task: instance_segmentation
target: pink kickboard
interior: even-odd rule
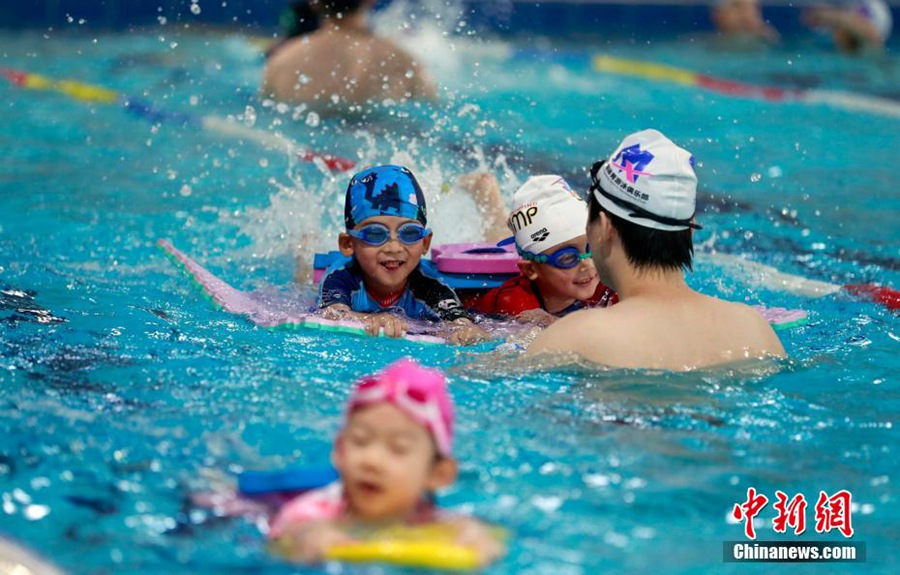
[[[520,259],[513,245],[501,247],[486,243],[461,243],[457,244],[447,244],[432,247],[432,260],[439,271],[446,273],[501,274],[513,274],[520,273],[517,264]]]
[[[768,322],[774,326],[780,326],[803,321],[808,319],[808,313],[803,310],[795,310],[779,307],[754,306]]]

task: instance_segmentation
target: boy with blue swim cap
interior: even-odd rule
[[[432,232],[427,227],[426,204],[424,195],[414,176],[407,168],[394,165],[372,167],[359,173],[351,179],[346,192],[344,217],[346,229],[338,238],[339,249],[344,257],[329,268],[320,283],[318,303],[329,318],[351,318],[361,321],[370,335],[383,334],[390,337],[400,337],[409,329],[405,318],[452,322],[454,329],[445,335],[451,343],[468,344],[488,339],[487,333],[472,322],[453,289],[443,282],[430,262],[421,260],[430,247]]]

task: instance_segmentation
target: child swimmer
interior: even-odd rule
[[[604,307],[617,301],[615,293],[600,282],[592,260],[585,233],[588,205],[573,192],[563,177],[556,175],[541,175],[531,177],[515,192],[514,199],[516,207],[510,214],[506,223],[513,236],[500,242],[500,246],[515,242],[520,258],[518,265],[520,273],[500,286],[465,302],[467,308],[482,314],[514,316],[521,322],[547,326],[558,318],[585,307]],[[500,202],[499,192],[488,203]]]
[[[474,324],[453,289],[441,280],[430,262],[421,261],[430,246],[432,235],[427,226],[425,198],[416,179],[406,167],[385,164],[365,170],[355,175],[348,186],[345,201],[345,232],[339,235],[338,246],[345,258],[328,269],[320,284],[318,302],[328,319],[352,318],[361,321],[370,335],[402,336],[409,328],[406,318],[446,321],[453,327],[443,335],[452,343],[465,345],[489,339],[488,333]]]
[[[331,458],[340,475],[340,481],[297,497],[282,508],[270,524],[269,536],[278,552],[286,558],[304,562],[321,561],[333,546],[354,541],[353,530],[402,524],[422,526],[437,523],[451,528],[456,543],[474,549],[480,564],[485,565],[503,555],[505,550],[486,525],[471,517],[451,515],[436,508],[432,492],[454,483],[458,470],[456,461],[452,456],[454,415],[452,402],[447,392],[445,376],[438,370],[425,368],[410,359],[400,359],[378,374],[363,378],[356,386],[348,400],[345,424],[335,441]]]

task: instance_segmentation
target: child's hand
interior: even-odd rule
[[[332,521],[325,520],[308,523],[289,529],[271,544],[270,549],[276,554],[290,561],[308,563],[320,562],[324,559],[328,550],[336,545],[352,541],[351,537]]]
[[[477,553],[480,566],[484,567],[505,555],[506,551],[505,545],[501,542],[491,528],[474,518],[464,517],[452,521],[458,529],[456,543],[472,549]]]
[[[492,339],[489,333],[469,320],[464,318],[451,322],[455,327],[449,329],[444,335],[445,339],[450,343],[456,345],[470,345]]]
[[[521,323],[526,323],[546,327],[554,323],[557,319],[555,316],[540,308],[527,310],[516,316],[516,320]]]
[[[384,336],[397,338],[405,335],[409,327],[407,322],[401,317],[388,313],[379,313],[370,315],[361,315],[360,319],[365,327],[366,332],[370,335],[377,336],[383,333]]]
[[[334,304],[324,309],[322,314],[326,319],[339,320],[352,319],[362,323],[368,335],[377,336],[383,331],[383,335],[390,337],[401,337],[408,331],[408,324],[404,319],[390,313],[368,314],[353,312],[348,306],[341,304]]]

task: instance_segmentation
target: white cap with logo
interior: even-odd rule
[[[666,231],[677,231],[700,227],[692,222],[695,213],[697,180],[693,167],[693,157],[689,152],[679,147],[658,131],[650,129],[628,135],[607,161],[596,163],[591,171],[592,184],[591,191],[602,207],[613,214],[641,226]]]
[[[573,192],[565,179],[557,175],[541,175],[530,177],[514,194],[515,209],[511,213],[507,221],[507,225],[515,236],[502,241],[498,245],[505,245],[515,241],[518,249],[536,254],[585,234],[587,215],[587,204]]]

